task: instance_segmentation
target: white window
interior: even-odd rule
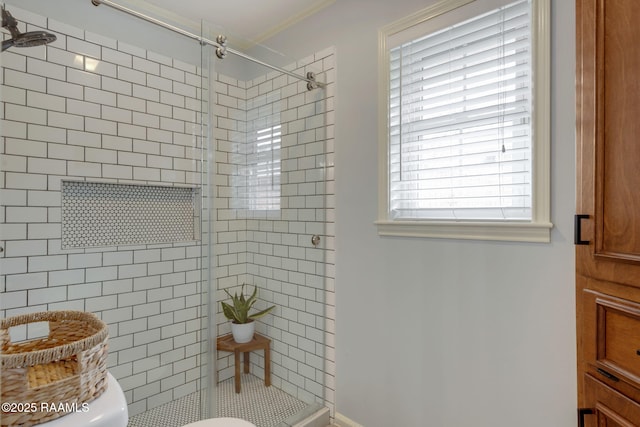
[[[266,124],[263,120],[258,123],[250,123],[249,128],[246,133],[246,141],[237,144],[237,151],[230,159],[237,169],[237,173],[230,175],[230,186],[235,190],[232,194],[230,208],[242,210],[253,215],[272,214],[280,211],[281,142],[281,124]]]
[[[548,0],[445,0],[408,18],[384,28],[380,34],[382,103],[381,114],[381,199],[378,226],[379,234],[416,236],[529,241],[550,241],[549,211],[549,79]]]
[[[246,175],[247,179],[247,209],[253,211],[272,211],[280,209],[280,183],[281,161],[280,155],[281,143],[281,124],[260,129],[251,134],[249,148],[247,155]]]

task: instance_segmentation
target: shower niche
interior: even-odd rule
[[[62,248],[67,249],[105,246],[187,242],[199,239],[200,209],[200,189],[195,187],[182,187],[109,183],[62,180],[61,185],[62,209]]]

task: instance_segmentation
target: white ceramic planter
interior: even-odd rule
[[[255,320],[248,323],[242,324],[231,323],[231,328],[235,343],[246,343],[252,341],[255,330]]]

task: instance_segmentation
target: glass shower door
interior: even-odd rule
[[[328,386],[333,374],[331,345],[333,333],[333,253],[332,140],[327,122],[332,120],[332,94],[325,89],[308,90],[306,82],[256,64],[242,57],[227,55],[223,60],[217,59],[214,73],[210,74],[213,110],[212,132],[215,142],[214,250],[216,302],[216,340],[230,334],[230,321],[223,316],[220,300],[229,300],[225,290],[234,295],[245,284],[247,295],[257,286],[259,299],[255,311],[275,306],[271,313],[257,321],[256,333],[270,341],[271,359],[267,360],[262,350],[251,352],[247,374],[244,366],[237,375],[235,354],[218,350],[215,373],[217,378],[218,415],[242,418],[262,427],[275,426],[282,422],[292,425],[333,402],[332,391]],[[331,75],[333,52],[329,50],[298,62],[285,62],[272,52],[259,59],[304,74],[313,70],[322,82]],[[252,56],[269,50],[253,47]]]
[[[216,150],[213,134],[213,112],[215,105],[214,91],[215,83],[210,77],[215,74],[215,53],[211,45],[202,43],[200,48],[201,60],[201,93],[200,130],[203,149],[201,153],[201,178],[202,186],[201,201],[202,211],[201,234],[202,239],[201,266],[201,279],[202,287],[200,308],[201,312],[200,335],[200,380],[199,413],[200,419],[204,419],[216,417],[218,412],[218,395],[216,385],[216,360],[215,329],[217,299],[215,288],[216,276],[214,250],[215,238],[215,223],[216,213],[214,204],[215,196],[215,187],[214,183]],[[212,31],[210,25],[202,20],[200,37],[207,38]]]
[[[0,146],[0,252],[0,318],[37,311],[76,310],[93,312],[109,325],[108,371],[119,381],[128,403],[131,426],[176,426],[201,419],[200,412],[213,407],[200,405],[201,392],[207,385],[204,366],[211,355],[207,328],[211,267],[209,263],[208,178],[204,178],[209,139],[203,133],[201,115],[209,111],[203,96],[201,50],[198,43],[167,30],[88,2],[63,0],[39,9],[37,2],[16,2],[8,1],[6,7],[21,24],[54,32],[58,40],[45,46],[6,50],[0,54],[1,101]]]

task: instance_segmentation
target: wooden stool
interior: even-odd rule
[[[265,362],[264,373],[264,377],[265,386],[271,386],[270,373],[270,339],[255,333],[253,339],[246,343],[236,343],[233,338],[232,334],[223,335],[217,338],[217,349],[234,353],[235,363],[235,392],[239,394],[241,389],[240,374],[240,353],[244,353],[244,373],[249,373],[250,359],[250,352],[254,350],[264,349],[264,356]]]

